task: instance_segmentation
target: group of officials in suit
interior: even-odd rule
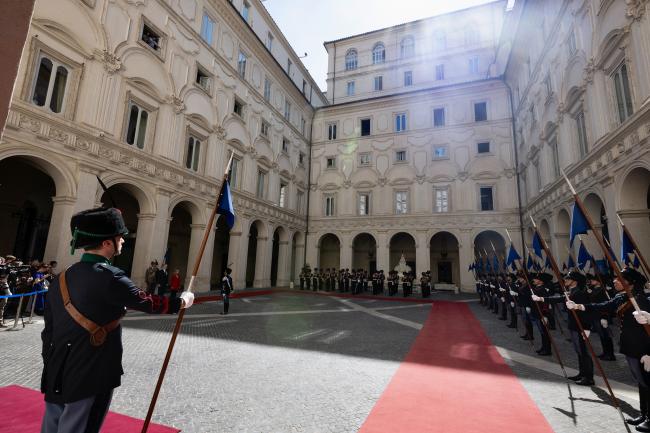
[[[341,293],[350,292],[356,295],[370,292],[374,295],[380,295],[397,296],[401,287],[403,297],[412,296],[415,278],[415,273],[411,272],[400,273],[396,271],[389,271],[387,276],[382,269],[371,272],[361,269],[340,269],[330,268],[322,269],[314,268],[313,272],[309,269],[303,270],[299,276],[300,284],[300,290],[325,291],[337,291]],[[432,291],[430,271],[422,272],[419,283],[422,297],[426,298],[430,296]]]
[[[552,346],[549,331],[561,327],[563,322],[567,323],[568,333],[578,359],[578,375],[567,377],[578,385],[594,386],[594,363],[581,332],[580,326],[588,339],[592,332],[597,335],[603,351],[597,358],[606,361],[616,360],[612,327],[619,326],[619,352],[625,357],[632,376],[638,385],[640,404],[640,416],[626,419],[637,431],[650,432],[650,338],[643,327],[650,322],[650,292],[646,277],[634,268],[626,267],[621,271],[622,279],[599,273],[581,273],[574,269],[563,276],[564,287],[553,281],[553,275],[543,272],[532,273],[486,274],[477,276],[476,286],[481,304],[497,315],[499,320],[508,321],[507,327],[518,328],[518,317],[523,323],[521,339],[534,341],[536,328],[541,343],[537,353],[541,356],[552,356]],[[641,311],[637,313],[633,304],[624,289],[624,284],[631,288],[635,300]]]

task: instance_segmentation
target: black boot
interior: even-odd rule
[[[626,422],[631,425],[638,426],[649,423],[647,418],[648,412],[648,388],[639,386],[638,389],[639,393],[640,407],[640,416],[633,418],[627,418]],[[650,431],[649,429],[645,431]]]

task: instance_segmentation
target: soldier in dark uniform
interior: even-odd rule
[[[120,320],[124,315],[127,307],[152,314],[173,313],[192,305],[195,296],[189,292],[182,293],[179,299],[169,300],[164,297],[149,294],[139,288],[119,269],[110,264],[110,260],[120,254],[127,230],[119,210],[112,208],[97,208],[75,214],[71,219],[72,249],[85,249],[82,259],[60,274],[50,287],[44,313],[45,325],[42,334],[42,353],[44,365],[40,389],[45,395],[46,406],[41,433],[95,433],[99,431],[109,407],[114,388],[120,385],[123,372],[121,363],[122,351]]]
[[[314,291],[318,291],[320,287],[319,286],[319,277],[318,268],[314,268],[314,271],[312,275],[312,290]]]
[[[506,280],[507,292],[506,296],[508,303],[508,308],[510,316],[510,321],[507,326],[510,328],[517,328],[517,307],[518,289],[515,274],[509,274]]]
[[[552,293],[551,289],[553,276],[547,273],[541,272],[532,276],[533,294],[531,295],[532,301],[537,303],[537,308],[532,304],[531,315],[531,321],[536,326],[540,333],[542,345],[537,351],[538,355],[549,356],[552,354],[551,349],[550,337],[547,332],[549,308],[546,300]]]
[[[350,289],[350,280],[351,276],[348,268],[346,268],[344,274],[344,292],[348,292]]]
[[[310,290],[311,288],[311,279],[312,281],[311,270],[309,269],[308,268],[304,276],[305,280],[305,286],[306,290]]]
[[[233,285],[232,276],[231,278],[232,268],[226,268],[222,282],[221,292],[223,303],[223,310],[221,314],[227,315],[229,310],[229,302],[230,296],[233,290],[234,290]]]
[[[422,277],[421,275],[420,281],[422,296],[423,298],[427,298],[429,297],[431,293],[430,288],[430,283],[427,274],[424,272],[422,272]]]
[[[300,272],[299,277],[300,290],[304,290],[305,286],[305,274],[304,270]]]
[[[612,315],[605,311],[597,314],[594,314],[592,318],[592,329],[599,335],[603,352],[599,357],[600,360],[615,361],[614,346],[611,330],[609,326],[613,319]],[[590,274],[586,274],[587,286],[587,292],[589,296],[590,303],[597,303],[606,302],[610,298],[605,288],[601,286],[601,281],[594,275]]]

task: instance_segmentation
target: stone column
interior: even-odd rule
[[[384,270],[384,273],[387,277],[389,270],[390,272],[389,265],[389,247],[387,238],[387,234],[385,232],[381,232],[376,234],[376,252],[377,268],[380,270]]]
[[[416,267],[415,272],[416,280],[419,281],[419,277],[422,272],[426,272],[430,267],[430,246],[428,236],[426,231],[417,231],[416,234],[415,246],[416,248]]]
[[[257,240],[255,271],[253,286],[256,288],[265,288],[270,287],[270,260],[272,253],[273,242],[266,236],[263,237],[258,235]]]
[[[318,260],[319,256],[318,245],[318,241],[319,235],[315,233],[309,233],[306,238],[306,242],[307,254],[306,259],[312,271],[316,267],[318,267]]]
[[[650,223],[649,219],[650,215],[650,210],[644,209],[639,210],[628,210],[620,212],[620,216],[628,231],[632,236],[646,261],[650,261],[650,245],[647,241],[650,237]],[[620,245],[619,247],[615,252],[620,252]]]
[[[349,234],[340,234],[340,253],[339,268],[346,268],[351,269],[353,265],[353,256],[352,258],[353,250],[353,246],[352,241]]]
[[[230,266],[232,270],[233,285],[236,289],[245,287],[248,243],[248,229],[243,229],[240,231],[230,231],[229,243],[228,260],[232,265]],[[248,227],[247,222],[241,222],[241,227]]]
[[[206,224],[190,224],[191,234],[188,256],[187,271],[185,285],[187,288],[192,274],[195,262],[200,252],[200,246],[205,232]],[[194,284],[194,292],[204,292],[209,290],[209,282],[210,268],[207,266],[205,261],[206,257],[204,253]],[[210,251],[210,261],[211,259],[211,249]]]
[[[297,284],[299,281],[299,276],[303,266],[304,266],[304,258],[305,246],[304,241],[301,243],[296,243],[295,248],[295,257],[294,280],[294,284]],[[304,240],[304,235],[303,238]]]
[[[289,285],[290,274],[289,270],[290,268],[291,256],[291,250],[289,247],[289,241],[279,241],[278,256],[277,275],[276,286],[281,287],[285,287]]]
[[[141,214],[136,215],[138,216],[138,222],[135,246],[132,264],[131,278],[135,284],[144,287],[145,283],[145,272],[151,261],[157,258],[152,250],[152,242],[157,233],[155,221],[156,219],[156,214]]]
[[[609,239],[612,249],[616,254],[620,254],[621,238],[622,231],[618,222],[617,215],[617,209],[616,205],[617,199],[616,187],[614,183],[614,178],[610,176],[602,180],[601,184],[603,187],[604,202],[603,204],[607,218],[607,223],[609,235]],[[598,257],[600,249],[592,251],[590,250],[591,253]],[[643,248],[640,245],[639,248]]]
[[[474,260],[475,255],[474,252],[474,246],[471,240],[471,229],[461,229],[459,243],[459,255],[460,285],[459,289],[464,292],[475,292],[475,281],[473,272],[468,270],[469,266]]]
[[[80,255],[79,251],[73,255],[70,252],[71,231],[70,230],[70,221],[75,209],[77,198],[66,196],[60,196],[58,197],[52,197],[53,205],[44,257],[44,261],[49,261],[54,260],[58,261],[58,269],[64,269],[76,261]]]

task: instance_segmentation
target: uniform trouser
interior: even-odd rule
[[[7,304],[7,300],[6,298],[2,298],[1,300],[0,298],[0,324],[3,324],[4,322],[4,311]]]
[[[531,318],[531,314],[528,312],[526,308],[530,309],[531,307],[522,308],[522,311],[524,324],[526,333],[526,335],[532,337],[530,338],[534,338]]]
[[[551,350],[550,339],[546,331],[546,329],[541,319],[535,318],[531,318],[532,321],[537,328],[540,333],[541,337],[542,346],[539,350],[547,352]]]
[[[41,433],[97,433],[99,432],[109,408],[112,397],[113,390],[71,403],[61,404],[46,402],[46,407],[41,429]]]
[[[505,300],[501,300],[501,318],[504,320],[508,319],[507,318],[507,311],[506,304]]]
[[[513,302],[512,300],[508,307],[509,312],[510,316],[510,321],[509,326],[517,327],[517,316],[514,304],[514,300]]]
[[[626,360],[627,362],[633,377],[637,382],[638,386],[640,403],[640,412],[647,417],[650,413],[650,380],[648,380],[650,374],[645,372],[639,358],[626,356]]]
[[[586,344],[580,332],[575,330],[570,330],[571,339],[573,347],[575,351],[578,356],[579,366],[579,374],[580,376],[589,380],[593,380],[593,372],[594,368],[593,366],[593,362],[587,349]]]
[[[229,310],[229,302],[230,294],[222,292],[223,310],[224,313],[227,314]]]
[[[603,351],[603,354],[608,355],[614,356],[614,347],[611,330],[609,326],[605,329],[600,322],[600,318],[593,320],[592,325],[592,329],[599,335]]]

